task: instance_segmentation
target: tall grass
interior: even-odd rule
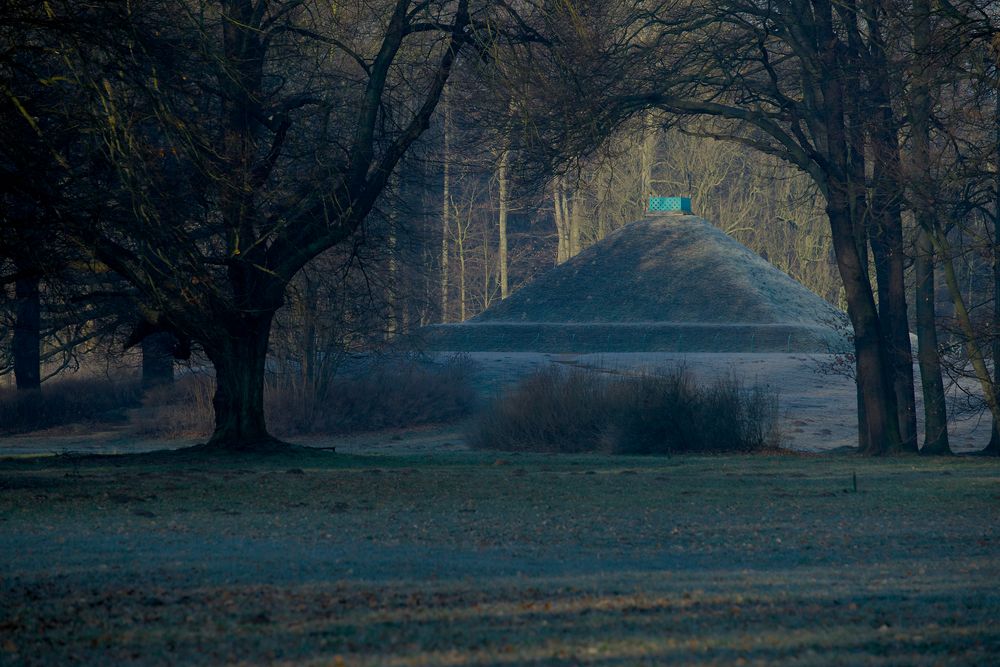
[[[19,391],[11,389],[0,390],[0,433],[9,434],[22,433],[79,423],[121,422],[127,419],[126,411],[139,405],[141,390],[138,382],[131,380],[96,377],[61,379],[46,383],[41,390]]]
[[[200,373],[190,373],[177,378],[173,383],[159,386],[149,389],[143,399],[143,407],[132,415],[132,423],[137,434],[154,438],[188,438],[203,437],[211,434],[214,428],[214,415],[212,400],[215,388],[214,378],[209,375]]]
[[[474,447],[513,451],[576,452],[601,452],[631,454],[663,454],[687,452],[752,452],[779,446],[777,393],[760,385],[747,387],[739,378],[730,375],[706,386],[699,385],[687,370],[680,368],[661,374],[648,373],[636,376],[612,376],[597,371],[576,369],[565,371],[552,366],[529,377],[483,412],[468,437]]]

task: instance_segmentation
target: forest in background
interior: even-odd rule
[[[168,376],[175,357],[216,368],[218,444],[269,442],[261,407],[264,370],[310,383],[331,374],[343,353],[380,347],[426,323],[463,321],[643,213],[648,194],[691,195],[695,210],[828,300],[846,308],[854,321],[862,449],[874,453],[917,450],[910,330],[922,341],[917,356],[926,382],[948,373],[975,378],[981,402],[997,416],[998,326],[997,75],[993,6],[975,1],[935,9],[926,3],[730,2],[391,2],[323,7],[304,2],[164,2],[135,8],[117,3],[10,3],[4,12],[4,234],[3,367],[28,392],[90,354],[120,364],[124,350],[140,347],[149,381]],[[942,383],[920,387],[929,408],[927,451],[947,451]]]

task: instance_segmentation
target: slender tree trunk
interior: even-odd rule
[[[273,316],[273,310],[254,317],[244,317],[239,324],[205,344],[205,350],[215,369],[216,389],[213,401],[216,423],[214,432],[206,447],[213,449],[240,451],[256,451],[285,447],[267,432],[264,414],[264,378],[270,329]]]
[[[441,322],[448,322],[449,257],[450,211],[450,105],[447,87],[442,97],[442,103],[444,110],[444,139],[442,206],[441,250],[440,263],[440,288]]]
[[[931,9],[929,0],[913,0],[914,81],[911,90],[911,127],[914,165],[917,170],[913,201],[917,223],[917,234],[914,263],[915,280],[916,330],[918,341],[918,353],[924,409],[924,438],[921,453],[929,455],[951,454],[947,426],[947,412],[936,328],[934,248],[929,233],[936,225],[931,197],[930,150],[930,119],[931,107],[930,84]]]
[[[570,206],[570,201],[565,182],[563,178],[560,189],[561,205],[563,215],[565,238],[565,260],[569,259],[573,256],[572,245],[572,216]]]
[[[498,251],[499,273],[501,299],[506,299],[509,295],[508,262],[508,241],[507,237],[508,199],[509,180],[508,176],[509,160],[509,150],[505,147],[501,154],[498,167],[499,201],[499,230]]]
[[[994,388],[1000,388],[1000,180],[998,180],[997,186],[995,210],[993,221],[993,237],[992,260],[993,286],[993,312],[991,320],[993,378]],[[983,451],[989,454],[1000,455],[1000,419],[993,415],[991,438],[987,446]],[[998,112],[1000,112],[1000,97],[998,97]],[[1000,146],[1000,137],[998,137],[998,146]]]
[[[400,308],[399,289],[399,273],[396,229],[397,231],[397,214],[394,206],[387,215],[387,224],[388,228],[387,247],[388,254],[386,302],[387,312],[386,335],[387,342],[395,339],[399,333],[400,320],[399,313]],[[390,182],[396,182],[396,178]]]
[[[995,173],[994,186],[994,208],[992,241],[993,311],[991,322],[991,333],[992,339],[991,352],[993,367],[993,382],[995,388],[1000,388],[1000,89],[996,94],[995,112],[995,144],[997,169]],[[983,453],[1000,456],[1000,420],[995,415],[992,422],[991,438]]]
[[[642,206],[644,211],[648,209],[648,198],[654,195],[652,180],[653,163],[655,158],[656,132],[653,123],[653,112],[649,111],[646,115],[643,131],[643,138],[640,153],[640,188],[643,199]]]
[[[467,318],[467,304],[466,281],[466,256],[464,246],[464,235],[458,239],[459,277],[460,318],[463,323]]]
[[[571,257],[576,256],[581,251],[581,227],[582,207],[579,189],[575,190],[571,200],[569,227],[569,251]]]
[[[41,380],[40,360],[41,332],[40,277],[27,272],[17,278],[15,284],[15,321],[12,341],[14,370],[16,386],[18,390],[36,390],[40,388]]]
[[[859,261],[859,269],[868,281],[870,276],[869,257],[869,212],[866,183],[866,118],[861,95],[847,95],[840,123],[846,118],[846,127],[837,127],[846,143],[841,150],[846,153],[845,171],[847,175],[847,182],[844,187],[856,251]],[[863,452],[872,451],[866,401],[860,366],[856,370],[856,398],[858,409],[858,434],[859,450]],[[845,83],[846,90],[858,90],[860,86],[860,68],[855,68],[847,73]],[[851,53],[857,56],[860,46],[850,39]],[[853,8],[853,0],[847,0],[847,4]],[[839,94],[839,86],[835,86]]]
[[[465,241],[468,235],[468,231],[471,220],[467,219],[464,224],[459,212],[456,208],[455,215],[455,248],[459,266],[459,279],[458,283],[459,289],[459,321],[464,322],[467,318],[467,285]],[[472,216],[471,209],[468,215]]]
[[[482,225],[482,265],[483,269],[482,274],[482,307],[484,310],[490,307],[492,303],[492,281],[490,243],[489,225]]]
[[[317,359],[316,348],[316,309],[318,305],[318,285],[307,272],[303,272],[304,289],[303,294],[301,360],[301,375],[307,387],[315,387]]]
[[[1000,421],[1000,396],[998,396],[997,388],[986,364],[982,350],[977,340],[975,329],[959,284],[950,247],[943,231],[938,228],[932,232],[931,237],[936,252],[941,258],[946,284],[955,308],[956,318],[965,341],[965,347],[988,408],[994,421]]]
[[[916,322],[918,341],[918,360],[920,368],[924,406],[925,426],[923,446],[920,453],[931,455],[942,455],[951,453],[947,428],[947,413],[936,329],[934,259],[933,247],[925,225],[934,224],[925,220],[919,225],[914,264],[916,287]],[[926,211],[920,211],[917,215],[925,215]]]
[[[141,372],[141,386],[145,390],[161,386],[170,386],[174,380],[174,362],[173,351],[176,344],[176,338],[170,332],[158,332],[149,335],[142,339],[141,344],[142,361]]]
[[[564,198],[562,191],[561,179],[556,178],[553,183],[554,222],[556,227],[557,237],[557,258],[556,263],[560,264],[564,262],[568,259],[568,236],[566,214],[564,207]]]

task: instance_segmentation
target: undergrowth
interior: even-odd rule
[[[0,433],[9,434],[23,433],[77,423],[90,423],[124,421],[127,417],[126,410],[139,406],[141,391],[138,381],[96,377],[55,380],[45,384],[41,390],[20,391],[13,389],[0,389]]]
[[[468,435],[473,447],[511,451],[569,452],[601,452],[628,454],[664,454],[688,452],[752,452],[779,447],[777,392],[760,385],[747,386],[733,374],[702,387],[686,369],[679,368],[660,374],[647,373],[634,376],[613,376],[600,371],[576,369],[566,370],[551,367],[531,375],[484,411]]]
[[[375,361],[351,372],[306,380],[297,376],[268,378],[265,388],[265,411],[269,430],[278,437],[308,434],[339,434],[449,422],[470,414],[475,406],[475,394],[471,381],[471,364],[465,358],[457,357],[442,363],[428,363],[412,358]],[[197,437],[210,435],[214,425],[212,402],[215,381],[209,374],[194,374],[180,378],[171,386],[154,389],[147,394],[143,408],[133,420],[140,433],[155,437]]]

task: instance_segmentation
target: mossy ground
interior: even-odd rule
[[[849,455],[657,458],[524,455],[461,452],[408,456],[299,455],[258,457],[27,458],[0,463],[0,664],[360,664],[364,665],[597,664],[982,665],[1000,662],[1000,461],[976,458],[871,460]]]

